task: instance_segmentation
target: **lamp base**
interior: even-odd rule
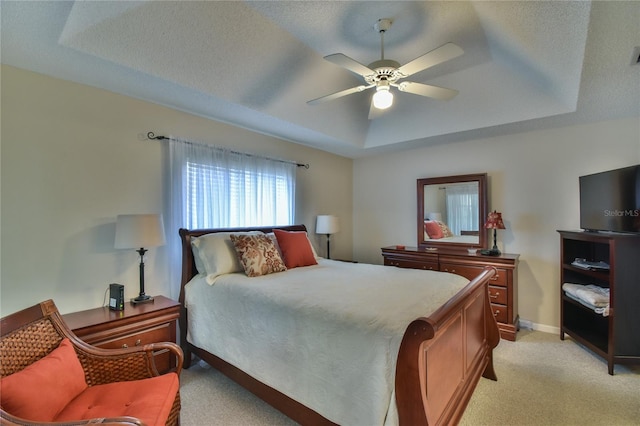
[[[154,302],[154,298],[150,296],[146,295],[141,295],[143,296],[139,296],[130,300],[132,304],[137,305],[135,304],[152,303]]]
[[[490,249],[492,250],[484,249],[486,250],[481,250],[480,253],[482,255],[493,256],[497,256],[501,255],[501,254],[500,250],[496,249]]]

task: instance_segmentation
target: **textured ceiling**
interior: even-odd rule
[[[640,65],[631,65],[634,47],[640,45],[640,2],[536,1],[429,1],[425,2],[279,1],[251,2],[239,1],[45,2],[1,1],[2,63],[136,97],[350,157],[413,147],[594,120],[640,115]],[[395,91],[394,106],[373,120],[368,119],[372,89],[311,107],[305,101],[362,84],[356,75],[323,59],[326,54],[342,53],[366,65],[380,58],[380,37],[372,26],[379,18],[389,18],[394,22],[385,36],[385,57],[403,64],[450,41],[463,48],[464,55],[411,76],[411,81],[457,89],[460,94],[447,102]],[[139,129],[148,130],[170,133],[172,129]]]

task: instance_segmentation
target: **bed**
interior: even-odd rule
[[[427,243],[429,242],[448,243],[452,243],[465,244],[465,246],[471,247],[475,244],[478,244],[478,235],[454,235],[450,237],[444,237],[435,239],[429,238],[425,233],[425,237],[424,241]]]
[[[488,266],[472,282],[452,274],[317,259],[317,264],[251,278],[240,272],[212,276],[199,273],[199,255],[194,256],[193,242],[220,233],[272,232],[274,228],[260,228],[180,230],[183,263],[180,294],[181,312],[180,323],[181,345],[185,354],[185,368],[189,368],[193,353],[297,422],[304,424],[350,424],[421,425],[454,424],[459,421],[480,377],[496,380],[491,352],[499,343],[499,332],[489,304],[488,281],[497,272]],[[304,224],[276,228],[293,233],[306,233]],[[363,277],[367,282],[360,283],[354,276]]]

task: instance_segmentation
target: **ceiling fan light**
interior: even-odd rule
[[[390,92],[389,87],[382,86],[378,87],[376,92],[373,96],[373,104],[375,108],[380,109],[386,109],[390,107],[393,103],[393,94]]]

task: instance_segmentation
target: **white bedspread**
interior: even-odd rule
[[[387,267],[379,265],[357,264],[321,259],[319,264],[260,277],[249,278],[242,273],[223,275],[210,287],[202,276],[196,277],[186,286],[186,301],[189,317],[188,341],[218,356],[263,382],[311,408],[330,420],[342,425],[394,425],[398,423],[394,394],[395,365],[400,343],[406,327],[416,318],[429,315],[470,282],[462,277],[446,273]]]
[[[430,242],[437,242],[456,243],[467,244],[471,245],[478,244],[479,240],[479,235],[455,235],[451,237],[446,237],[437,239],[433,239],[429,238],[425,232],[425,241]]]

